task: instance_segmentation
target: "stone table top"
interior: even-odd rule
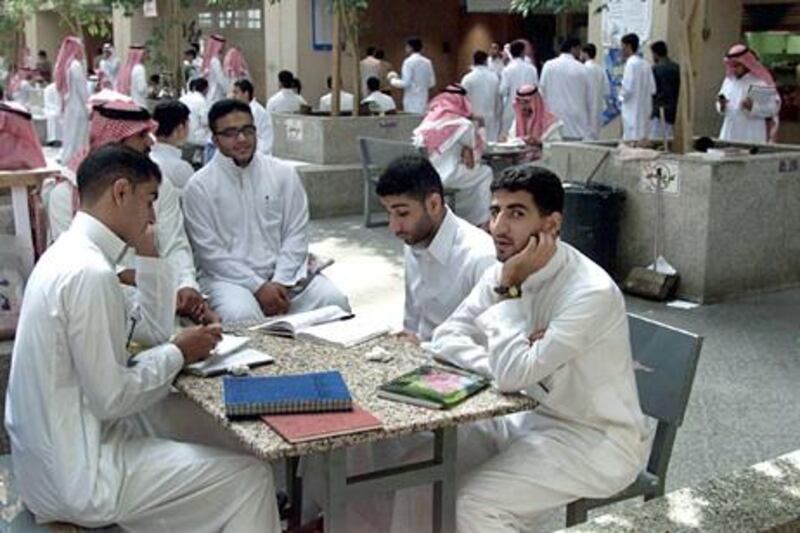
[[[378,386],[425,363],[430,363],[430,357],[417,346],[386,336],[349,349],[341,349],[271,336],[259,332],[238,331],[252,338],[250,346],[270,354],[275,358],[275,363],[251,370],[254,375],[279,375],[334,370],[340,371],[356,403],[373,414],[383,422],[384,429],[316,440],[304,443],[289,444],[261,420],[230,421],[225,416],[222,398],[222,377],[204,378],[182,374],[176,381],[176,387],[229,430],[255,455],[267,461],[322,452],[422,431],[428,431],[471,421],[493,417],[534,408],[537,404],[534,400],[519,394],[502,394],[490,387],[450,410],[435,410],[378,398],[376,391]],[[366,353],[375,346],[383,347],[395,357],[389,362],[373,362],[367,360]]]

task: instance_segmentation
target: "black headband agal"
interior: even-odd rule
[[[97,113],[105,118],[113,120],[142,121],[146,121],[151,119],[150,112],[143,108],[139,108],[135,110],[108,108],[107,103],[93,108]]]
[[[18,115],[26,120],[31,121],[33,116],[27,112],[8,105],[0,102],[0,111],[12,113]]]

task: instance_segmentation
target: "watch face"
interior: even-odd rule
[[[508,289],[508,295],[512,297],[512,298],[516,298],[520,296],[520,290],[518,286],[510,286]]]

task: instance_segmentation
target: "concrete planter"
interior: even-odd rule
[[[800,146],[763,146],[760,154],[714,160],[698,155],[666,155],[659,159],[677,170],[676,190],[663,194],[662,253],[681,275],[678,297],[701,302],[712,302],[739,295],[800,285]],[[633,266],[645,266],[653,260],[653,219],[655,211],[655,195],[647,190],[642,181],[643,165],[642,161],[620,161],[612,155],[594,178],[596,182],[623,188],[626,192],[625,207],[621,217],[616,277],[622,280]],[[548,150],[546,164],[565,180],[584,181],[605,153],[616,149],[608,144],[554,143]]]

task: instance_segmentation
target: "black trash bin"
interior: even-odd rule
[[[600,184],[587,184],[575,182],[564,182],[565,195],[564,216],[561,232],[561,239],[575,247],[607,271],[611,276],[615,275],[619,227],[619,223],[625,197],[624,190]]]

